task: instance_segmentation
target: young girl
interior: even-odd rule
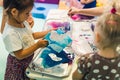
[[[99,49],[97,53],[91,53],[83,55],[78,59],[78,66],[76,70],[73,74],[73,80],[120,80],[120,9],[120,3],[119,5],[118,0],[115,0],[112,7],[110,11],[101,15],[97,22],[97,26],[95,28],[95,41],[96,45],[98,48]]]
[[[9,3],[5,5],[7,6],[4,6],[2,19],[1,28],[0,32],[3,33],[3,32],[5,25],[5,24],[7,20],[7,16],[6,11],[9,4]],[[31,29],[32,28],[34,24],[34,19],[33,21],[32,15],[29,15],[28,19],[26,20],[30,25]],[[2,3],[3,3],[3,2],[2,1]]]
[[[29,64],[34,54],[34,50],[35,52],[38,48],[42,48],[47,46],[48,45],[48,41],[42,39],[38,40],[35,44],[34,39],[38,39],[44,37],[47,33],[51,31],[51,30],[40,32],[33,33],[30,27],[30,26],[27,21],[26,21],[29,16],[34,4],[34,0],[4,0],[4,5],[3,3],[4,8],[7,7],[6,13],[8,17],[7,22],[5,25],[5,27],[3,33],[3,39],[5,46],[7,50],[10,54],[8,55],[5,76],[4,80],[28,80],[30,79],[26,77],[25,72],[25,71]]]

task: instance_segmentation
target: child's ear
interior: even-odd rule
[[[11,11],[11,13],[13,16],[17,16],[18,14],[18,10],[15,8],[14,7]]]
[[[96,42],[100,42],[101,37],[99,33],[97,33],[95,34],[96,40]]]

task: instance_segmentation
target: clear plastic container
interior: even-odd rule
[[[47,29],[57,28],[63,30],[67,35],[71,36],[72,32],[72,23],[69,19],[64,17],[65,16],[62,17],[61,15],[61,19],[50,19],[46,20],[44,27],[43,31],[44,30],[49,30]]]

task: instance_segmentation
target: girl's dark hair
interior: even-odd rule
[[[3,5],[4,9],[8,9],[6,11],[8,15],[10,13],[11,9],[15,8],[19,11],[21,12],[22,11],[29,7],[33,7],[34,3],[34,0],[3,0]]]
[[[10,0],[3,0],[3,5],[4,9],[8,9],[7,8],[10,4]]]

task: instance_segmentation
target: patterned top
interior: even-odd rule
[[[115,58],[108,58],[110,59],[101,56],[96,53],[92,54],[94,53],[89,53],[91,54],[86,54],[82,56],[81,57],[78,61],[78,72],[85,75],[83,79],[84,80],[120,80],[120,56]]]

